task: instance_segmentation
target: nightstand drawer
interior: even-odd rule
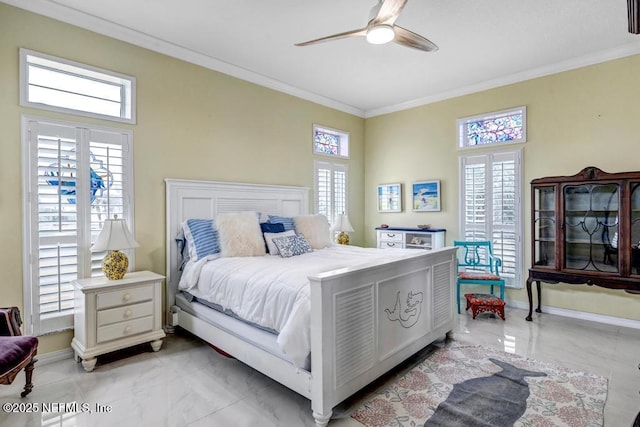
[[[398,242],[401,244],[403,241],[403,233],[399,232],[387,231],[389,232],[379,232],[379,240],[381,240],[391,242]]]
[[[403,245],[402,241],[388,241],[384,240],[386,241],[380,241],[379,246],[380,249],[393,248],[403,248]]]
[[[151,300],[143,303],[134,304],[100,311],[97,312],[97,326],[99,327],[114,323],[153,315],[153,304]]]
[[[151,300],[153,299],[153,286],[151,285],[117,291],[98,293],[97,296],[97,310],[144,301]]]
[[[123,338],[140,333],[151,331],[153,328],[153,316],[149,316],[143,318],[122,322],[100,327],[97,330],[97,341],[98,343],[116,339]]]

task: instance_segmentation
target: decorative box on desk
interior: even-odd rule
[[[424,229],[416,228],[394,227],[385,228],[379,227],[376,228],[377,236],[377,247],[382,249],[391,248],[406,248],[425,249],[430,250],[444,247],[445,241],[445,229]]]
[[[164,276],[148,271],[127,273],[122,280],[108,280],[105,276],[74,280],[73,284],[75,291],[75,334],[71,344],[76,362],[82,359],[83,368],[88,372],[94,369],[96,362],[96,356],[149,341],[154,352],[160,350],[165,333],[162,329],[162,284]]]

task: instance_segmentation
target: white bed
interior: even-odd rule
[[[298,187],[166,179],[167,229],[167,295],[168,329],[180,326],[309,399],[316,423],[322,427],[330,421],[333,407],[430,343],[444,336],[453,329],[455,249],[449,248],[433,251],[416,251],[398,256],[371,256],[369,262],[325,272],[314,271],[309,277],[311,370],[301,368],[299,362],[282,353],[275,334],[254,327],[197,303],[188,301],[178,292],[179,272],[179,255],[174,240],[184,221],[190,218],[214,218],[221,213],[251,211],[287,216],[306,215],[309,207],[308,188]]]

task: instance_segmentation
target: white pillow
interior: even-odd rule
[[[296,234],[294,230],[289,230],[282,232],[278,233],[274,233],[264,232],[264,239],[267,245],[268,249],[268,253],[272,255],[279,255],[279,251],[277,247],[273,241],[274,238],[289,236],[295,236]]]
[[[238,257],[261,256],[266,254],[264,242],[259,222],[258,215],[254,212],[241,212],[239,213],[225,213],[219,214],[216,218],[216,223],[220,239],[221,254],[225,257]]]
[[[314,215],[308,215],[298,216],[294,218],[295,228],[296,232],[303,235],[313,249],[319,249],[331,246],[330,230],[329,223],[325,215],[319,214]]]

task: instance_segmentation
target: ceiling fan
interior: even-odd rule
[[[438,50],[438,46],[429,40],[416,33],[394,24],[408,0],[379,0],[379,3],[372,10],[372,14],[373,18],[369,21],[366,27],[295,44],[297,46],[302,46],[354,36],[365,36],[368,42],[374,44],[383,44],[392,41],[401,45],[428,52],[430,52]]]

